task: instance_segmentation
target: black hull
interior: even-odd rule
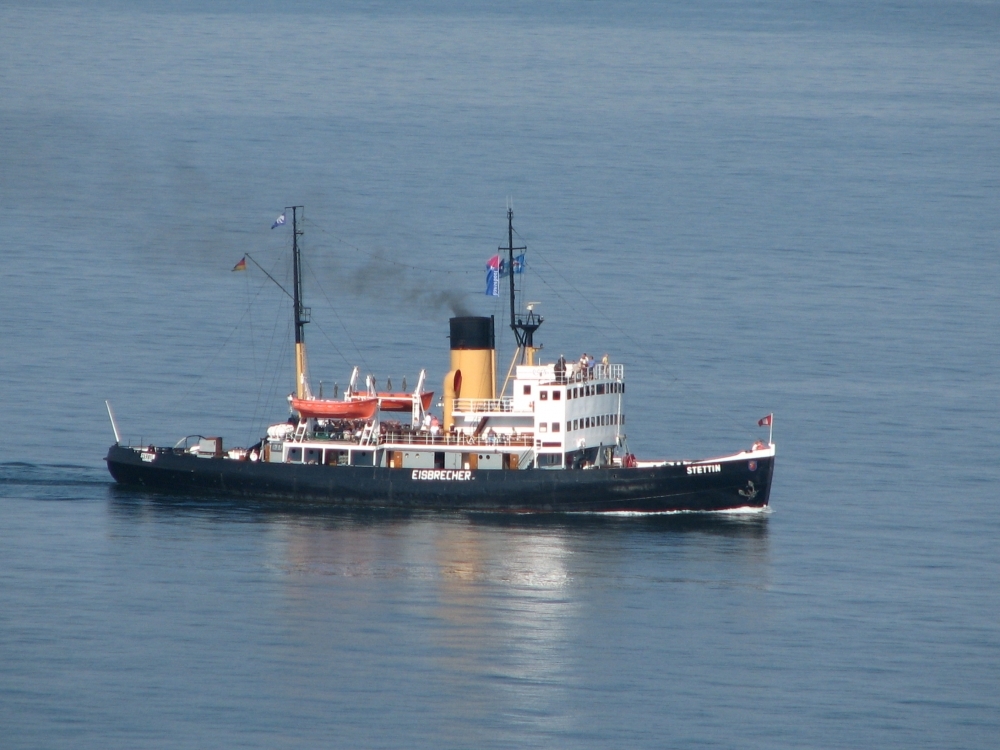
[[[119,484],[166,491],[223,493],[236,496],[318,502],[335,506],[515,512],[639,512],[712,511],[767,507],[774,464],[774,457],[712,461],[720,468],[712,473],[688,474],[688,465],[670,465],[648,468],[614,468],[583,470],[550,470],[439,472],[423,470],[255,462],[196,457],[159,448],[154,454],[116,445],[110,448],[106,459],[110,473]]]

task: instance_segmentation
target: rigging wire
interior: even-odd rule
[[[244,320],[251,311],[253,304],[264,289],[263,283],[258,289],[252,300],[250,300],[237,322],[221,346],[216,348],[212,357],[206,366],[202,371],[191,383],[181,396],[181,400],[184,401],[205,376],[242,325]]]
[[[319,278],[310,264],[303,259],[303,264],[309,272],[316,285],[326,300],[333,314],[344,331],[346,336],[353,346],[366,370],[370,372],[371,369],[365,359],[363,354],[351,335],[349,330],[339,315],[335,306],[320,282]],[[353,366],[352,364],[340,350],[325,331],[318,324],[316,325],[348,366]]]
[[[575,292],[578,298],[585,299],[592,308],[600,314],[599,318],[606,321],[619,333],[647,356],[651,358],[664,374],[668,375],[670,379],[666,382],[666,386],[685,385],[678,374],[666,365],[662,359],[630,335],[605,314],[593,300],[578,289],[541,253],[535,248],[536,255],[571,289]],[[738,421],[730,414],[723,415],[709,405],[702,407],[711,414],[725,418],[750,436],[755,434],[744,425]],[[535,272],[543,283],[578,315],[585,315],[555,290],[536,270]],[[514,228],[514,233],[527,245],[526,241]]]
[[[259,377],[259,386],[253,416],[249,426],[250,434],[247,442],[252,441],[256,430],[258,435],[262,427],[257,427],[259,422],[263,422],[265,418],[262,413],[271,402],[276,391],[278,378],[283,368],[277,366],[272,369],[271,376],[271,386],[267,393],[267,399],[263,405],[266,373],[262,372]],[[281,319],[284,315],[279,314],[275,316],[267,351],[265,362],[271,361],[271,356]],[[281,339],[282,343],[277,361],[282,361],[288,349],[288,341],[290,337],[291,325],[290,319],[286,319],[284,334]]]
[[[271,387],[265,400],[266,371],[258,370],[254,348],[254,380],[258,385],[253,414],[248,426],[249,431],[248,442],[254,440],[258,422],[265,421],[261,411],[266,409],[266,405],[271,403],[276,386],[282,368],[274,367],[271,374]],[[265,276],[287,296],[291,296],[282,284],[275,278],[274,273],[278,266],[286,257],[286,253],[280,253],[275,259],[270,272],[266,269],[254,258],[247,253],[246,255]],[[275,316],[264,361],[266,365],[270,360],[274,347],[274,343],[282,315],[279,311]],[[253,331],[253,313],[248,318],[250,331],[251,347],[255,346],[255,337]],[[253,307],[254,303],[261,292],[267,285],[262,282],[261,286],[254,298],[249,302],[248,307]],[[284,355],[287,345],[287,335],[282,340],[282,346],[280,354]],[[249,274],[246,280],[249,287]]]

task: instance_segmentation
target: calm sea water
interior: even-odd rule
[[[1000,7],[993,3],[717,3],[690,4],[219,4],[6,2],[0,9],[0,419],[0,723],[3,747],[995,747],[1000,733],[998,335],[1000,252]],[[437,389],[447,365],[447,320],[454,310],[503,316],[503,304],[482,295],[484,262],[504,240],[507,200],[529,257],[524,301],[540,301],[545,358],[605,353],[626,365],[630,448],[641,456],[698,457],[744,447],[761,435],[755,420],[773,410],[779,459],[769,515],[617,518],[360,513],[141,494],[114,488],[101,460],[112,436],[102,401],[111,399],[128,440],[165,444],[195,432],[246,445],[287,414],[283,399],[291,386],[289,304],[259,270],[229,271],[247,253],[285,284],[290,232],[268,229],[285,204],[304,204],[312,380],[343,387],[353,365],[413,385],[422,366]]]

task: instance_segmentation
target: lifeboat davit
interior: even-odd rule
[[[392,412],[412,412],[414,394],[402,393],[377,392],[377,398],[380,410]],[[430,407],[433,399],[433,392],[427,392],[420,395],[421,402],[423,411],[427,411]]]
[[[302,399],[295,398],[291,399],[292,408],[304,418],[352,419],[372,419],[378,406],[378,397],[364,397],[345,400]]]

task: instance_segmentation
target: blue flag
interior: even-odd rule
[[[498,254],[487,260],[487,285],[486,294],[492,296],[499,296],[499,280],[510,275],[508,267],[509,263],[502,255]],[[519,274],[523,273],[525,266],[525,254],[523,253],[513,258],[513,274]]]
[[[491,296],[499,296],[499,280],[502,274],[503,263],[500,255],[495,255],[487,261],[486,291],[485,294]]]
[[[285,224],[286,219],[285,218],[285,213],[282,213],[274,222],[271,228],[272,230],[277,227]]]
[[[525,266],[525,256],[523,252],[519,255],[514,257],[513,264],[513,274],[519,274],[523,273]],[[507,274],[506,269],[502,267],[502,275],[506,276]]]
[[[487,269],[486,288],[485,295],[499,297],[499,275],[496,269],[490,268]]]

